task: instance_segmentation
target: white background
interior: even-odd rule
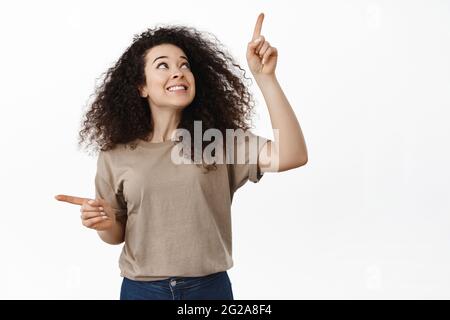
[[[55,201],[53,195],[63,193],[93,198],[96,159],[77,149],[77,138],[82,113],[98,77],[115,62],[131,42],[133,36],[158,23],[189,25],[215,34],[246,70],[245,51],[259,11],[266,14],[262,33],[279,51],[277,76],[298,117],[307,142],[310,161],[306,166],[282,173],[268,173],[258,184],[248,183],[235,194],[233,206],[233,255],[235,264],[229,273],[236,299],[450,299],[450,152],[449,148],[450,128],[450,1],[175,1],[77,1],[0,1],[0,76],[1,100],[0,133],[1,140],[0,299],[118,299],[121,281],[117,261],[122,247],[104,244],[95,232],[80,225],[79,207]],[[271,138],[271,125],[266,106],[257,85],[250,87],[258,101],[255,133]]]

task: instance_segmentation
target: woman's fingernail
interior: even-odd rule
[[[89,204],[93,204],[95,202],[93,200],[89,200],[88,203]]]
[[[257,43],[261,41],[261,38],[256,38],[258,39],[254,40],[254,43]]]

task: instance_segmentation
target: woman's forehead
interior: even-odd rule
[[[152,47],[148,52],[146,56],[147,58],[148,59],[154,59],[160,56],[166,56],[169,58],[174,58],[178,59],[181,56],[186,56],[183,50],[180,48],[172,44],[163,44]]]

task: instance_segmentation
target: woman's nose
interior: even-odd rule
[[[183,73],[178,69],[172,74],[172,78],[176,78],[184,76],[183,75]]]

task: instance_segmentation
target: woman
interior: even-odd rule
[[[110,244],[124,244],[119,263],[122,278],[121,299],[233,299],[231,284],[226,271],[232,267],[231,204],[234,192],[247,181],[258,182],[265,171],[280,172],[304,165],[307,161],[307,150],[300,126],[276,78],[277,49],[271,46],[260,33],[264,15],[259,14],[252,38],[247,47],[247,59],[249,67],[266,101],[275,135],[275,141],[271,141],[250,132],[246,122],[250,117],[253,105],[252,98],[242,80],[241,69],[219,45],[194,29],[183,27],[162,27],[148,30],[137,37],[115,65],[108,71],[104,82],[86,115],[80,135],[80,143],[88,141],[100,148],[95,179],[96,199],[91,199],[62,195],[55,196],[58,200],[80,205],[82,224],[97,231],[101,239]],[[202,140],[200,146],[183,136],[184,158],[192,161],[179,164],[175,159],[180,150],[174,151],[181,139],[174,138],[180,129],[194,137],[199,134],[208,141],[210,130],[216,130],[215,138],[227,135],[229,129],[244,132],[248,140],[216,145],[213,152],[214,162],[204,160],[208,148]],[[257,157],[252,159],[250,148],[256,146]],[[234,153],[245,158],[242,163],[234,160]],[[197,157],[201,150],[200,166]]]

